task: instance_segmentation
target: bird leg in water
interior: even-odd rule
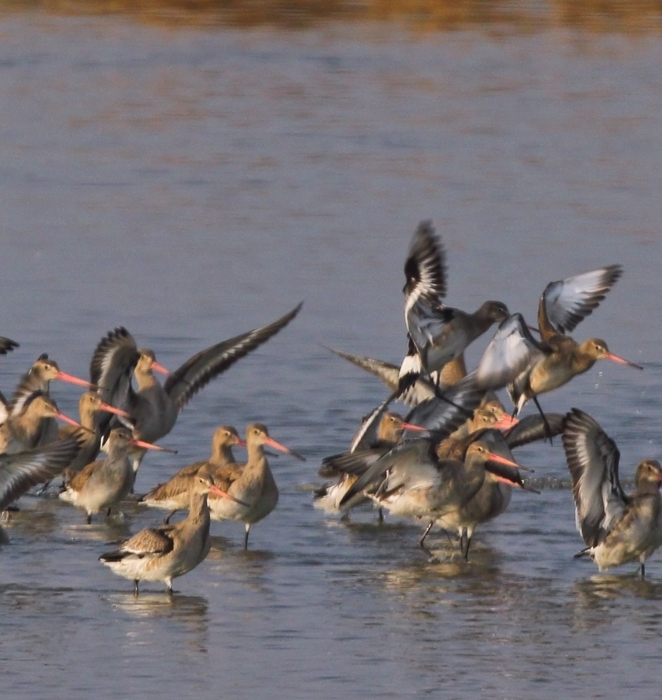
[[[419,547],[425,551],[428,555],[428,556],[432,557],[433,555],[431,550],[425,546],[424,542],[426,538],[434,524],[434,520],[431,520],[418,542]]]
[[[468,534],[466,528],[463,528],[460,543],[461,554],[466,561],[468,561],[469,550],[472,539]]]

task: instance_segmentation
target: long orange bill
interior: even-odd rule
[[[155,361],[153,361],[151,367],[152,369],[161,373],[165,375],[170,375],[170,372],[163,366]]]
[[[605,355],[605,359],[608,359],[618,363],[626,365],[640,370],[645,369],[640,365],[636,364],[610,353]]]
[[[524,490],[538,494],[541,492],[536,489],[528,485],[521,481],[515,481],[508,478],[493,473],[497,481],[508,484],[508,485],[521,488]]]
[[[498,430],[507,430],[511,428],[516,425],[519,421],[518,419],[513,417],[506,413],[504,413],[502,417],[498,419],[492,427]]]
[[[306,461],[305,457],[294,451],[282,445],[271,438],[270,437],[266,437],[263,444],[269,446],[282,452],[290,455],[302,461]]]
[[[60,371],[58,371],[55,376],[55,379],[57,379],[68,382],[85,387],[89,389],[94,390],[96,387],[88,381],[84,380],[78,378]]]
[[[517,468],[521,468],[519,464],[515,463],[515,462],[503,457],[492,452],[488,452],[488,459],[491,461],[513,467]]]
[[[130,414],[124,410],[116,408],[108,404],[102,402],[99,406],[100,409],[109,412],[126,418],[130,418]]]
[[[524,471],[533,473],[535,471],[533,469],[525,467],[514,462],[506,458],[500,456],[492,452],[488,452],[488,461],[494,462],[506,465]]]
[[[71,425],[75,426],[84,430],[88,432],[95,432],[87,428],[78,422],[62,413],[58,412],[55,415],[55,417]]]
[[[131,439],[130,444],[137,447],[170,453],[177,454],[177,450],[166,448],[149,443],[135,439]]]
[[[423,432],[427,431],[427,429],[417,426],[413,424],[403,422],[402,425],[403,430],[418,431],[423,431]]]
[[[226,492],[215,486],[210,486],[210,493],[220,497],[227,498],[243,506],[248,508],[249,506],[248,504],[238,499]]]
[[[246,448],[247,447],[247,443],[243,439],[238,437],[237,440],[236,445],[240,447]]]

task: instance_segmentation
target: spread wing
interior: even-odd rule
[[[352,440],[349,451],[354,453],[360,445],[372,445],[377,443],[379,439],[379,431],[380,423],[391,402],[397,398],[398,393],[397,390],[393,392],[368,415],[363,421],[361,426]]]
[[[430,462],[430,457],[434,444],[432,440],[424,438],[402,442],[372,463],[348,490],[339,503],[341,507],[350,501],[354,496],[373,484],[381,482],[389,470],[397,467],[402,479],[406,480],[412,475],[418,474],[421,465],[425,465]]]
[[[504,432],[504,438],[507,444],[510,449],[536,441],[543,440],[547,438],[546,428],[542,417],[538,412],[521,419],[511,428]],[[550,438],[564,433],[565,416],[557,413],[546,413],[545,416],[551,431]]]
[[[0,512],[8,506],[31,488],[52,479],[62,472],[76,457],[80,449],[80,444],[74,435],[63,440],[54,442],[42,447],[18,453],[0,455]]]
[[[19,346],[19,344],[12,340],[8,338],[0,336],[0,354],[6,354]]]
[[[606,295],[621,276],[623,272],[622,266],[617,264],[549,283],[545,289],[539,304],[544,305],[549,321],[556,332],[563,333],[570,332],[599,305]]]
[[[398,387],[400,370],[396,365],[381,360],[360,356],[330,348],[327,349],[358,367],[367,371],[380,379],[390,390],[395,391]],[[414,384],[405,390],[398,398],[411,407],[435,395],[434,388],[429,380],[419,377]]]
[[[501,388],[512,382],[537,358],[542,357],[545,351],[543,346],[536,342],[532,336],[521,314],[515,313],[501,323],[485,351],[477,369],[477,383],[487,389],[496,389]]]
[[[389,451],[389,448],[383,447],[379,447],[338,454],[324,458],[321,468],[318,472],[321,477],[325,478],[336,477],[342,474],[352,475],[356,476],[364,474],[376,461]]]
[[[591,547],[600,543],[625,512],[628,500],[621,486],[618,473],[620,453],[614,441],[607,435],[593,418],[581,410],[574,408],[566,415],[566,424],[563,436],[563,444],[573,484],[573,494],[575,502],[577,526],[586,544]]]
[[[90,380],[93,385],[97,386],[97,390],[102,400],[110,405],[130,412],[135,399],[135,395],[131,383],[132,374],[139,358],[138,348],[132,335],[123,327],[118,327],[102,338],[95,349],[90,364]],[[112,416],[108,415],[105,422],[107,424]]]
[[[303,302],[279,319],[272,323],[221,342],[202,351],[193,356],[167,378],[163,388],[180,410],[186,405],[191,398],[211,380],[226,370],[239,360],[266,342],[294,319],[302,307]]]
[[[446,257],[444,248],[440,238],[436,233],[431,221],[423,221],[418,226],[413,236],[404,268],[406,281],[403,291],[406,297],[405,306],[405,315],[417,302],[422,301],[429,304],[436,303],[447,294],[446,264]]]
[[[436,433],[438,437],[449,435],[470,418],[483,399],[486,390],[477,384],[475,372],[472,372],[454,385],[441,391],[446,400],[444,400],[435,396],[418,404],[407,415],[404,421]]]

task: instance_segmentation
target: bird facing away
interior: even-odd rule
[[[207,467],[203,466],[195,475],[189,491],[189,513],[187,518],[175,524],[142,530],[125,542],[116,550],[101,555],[100,560],[116,574],[134,581],[134,594],[139,595],[139,581],[161,581],[165,583],[169,595],[173,595],[172,580],[189,572],[205,559],[210,549],[210,515],[208,505],[208,495],[213,494],[221,498],[227,495],[215,485]]]
[[[645,576],[645,562],[662,543],[662,499],[659,491],[662,480],[662,468],[658,460],[646,459],[638,464],[635,475],[636,491],[627,495],[620,485],[619,474],[620,453],[615,443],[591,416],[574,407],[567,415],[563,441],[566,458],[572,481],[577,525],[587,547],[575,556],[589,556],[603,570],[637,561],[641,578]]]

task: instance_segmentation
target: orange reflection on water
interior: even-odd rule
[[[469,28],[502,28],[511,31],[533,31],[558,27],[574,28],[603,33],[658,33],[662,27],[662,4],[657,0],[360,0],[0,0],[0,12],[7,13],[33,11],[59,15],[120,15],[146,23],[171,26],[204,27],[224,26],[233,27],[268,26],[286,28],[306,28],[327,22],[400,22],[415,32],[445,31]]]

